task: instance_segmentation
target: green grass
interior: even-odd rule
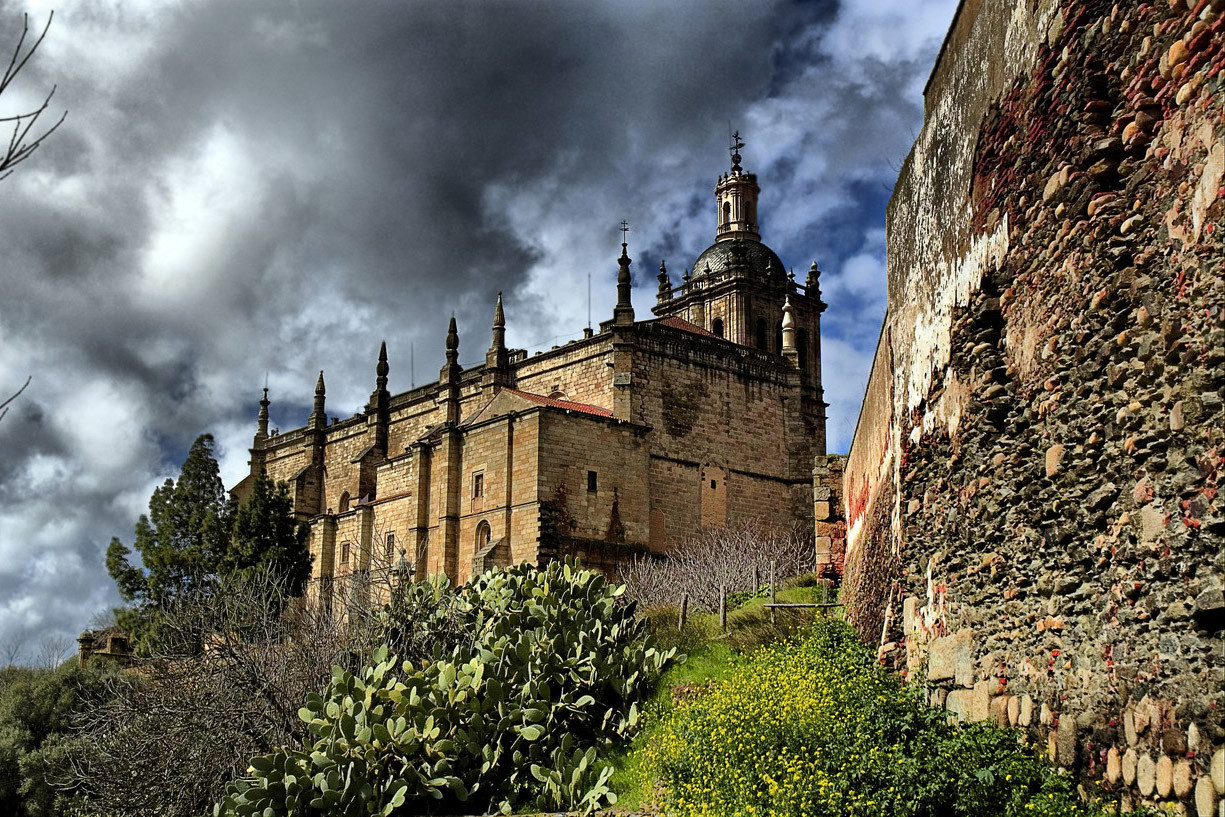
[[[750,599],[728,614],[728,633],[720,633],[717,615],[702,613],[691,614],[683,631],[677,629],[678,610],[674,608],[656,608],[645,612],[659,646],[665,649],[675,647],[686,656],[685,662],[674,665],[666,672],[644,710],[643,725],[631,746],[610,758],[616,770],[610,785],[619,797],[617,811],[639,809],[651,803],[655,796],[654,770],[648,768],[643,749],[655,741],[662,724],[673,712],[678,702],[705,694],[717,684],[733,677],[747,655],[758,648],[795,635],[819,615],[816,609],[778,610],[775,623],[769,622],[768,595]],[[789,603],[817,603],[822,601],[821,590],[809,577],[797,577],[778,591],[778,601]]]

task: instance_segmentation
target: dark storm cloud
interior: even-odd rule
[[[278,5],[216,0],[211,2],[83,3],[60,6],[46,43],[17,90],[29,97],[53,83],[70,119],[33,159],[0,186],[0,392],[35,374],[22,406],[0,425],[0,630],[78,630],[93,610],[115,601],[100,558],[112,534],[127,538],[154,485],[172,473],[196,433],[216,433],[229,480],[241,473],[259,387],[268,372],[275,424],[288,429],[304,421],[317,369],[327,369],[329,411],[342,416],[358,408],[371,388],[378,341],[388,339],[394,389],[408,388],[410,347],[419,384],[434,377],[447,315],[459,313],[462,360],[477,361],[485,349],[493,295],[506,291],[512,343],[546,345],[586,324],[586,277],[596,322],[610,311],[620,218],[630,218],[639,315],[646,315],[660,257],[676,275],[713,238],[710,186],[724,167],[728,120],[749,131],[751,163],[763,179],[762,217],[768,240],[798,269],[821,256],[831,305],[859,315],[847,327],[880,320],[870,281],[880,275],[879,198],[863,203],[854,184],[887,185],[920,119],[917,92],[952,7],[948,0],[932,3],[934,36],[904,25],[909,4],[885,2],[890,19],[830,2],[405,3],[309,1]],[[862,367],[872,341],[829,339],[826,371]],[[8,42],[24,6],[0,0],[0,42]]]

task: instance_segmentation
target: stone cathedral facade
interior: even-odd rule
[[[241,499],[260,470],[289,484],[298,517],[310,525],[314,592],[327,600],[338,581],[358,579],[406,559],[418,578],[442,572],[458,583],[492,565],[574,556],[607,571],[640,553],[659,552],[703,528],[754,518],[773,526],[813,521],[813,459],[825,452],[825,418],[820,361],[821,299],[815,262],[801,285],[761,240],[757,219],[758,183],[734,151],[732,168],[716,185],[716,238],[675,286],[661,261],[654,318],[639,320],[631,301],[631,261],[622,243],[614,316],[580,338],[535,355],[505,346],[505,316],[499,295],[484,365],[464,370],[458,364],[459,335],[453,318],[446,339],[446,361],[437,381],[396,395],[390,391],[386,348],[380,351],[371,399],[360,413],[345,420],[327,419],[323,373],[316,386],[314,408],[304,428],[269,434],[266,389],[251,453],[251,474],[232,490]]]

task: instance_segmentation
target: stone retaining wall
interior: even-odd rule
[[[849,614],[864,638],[881,644],[881,659],[930,688],[932,700],[960,716],[1022,727],[1087,786],[1124,804],[1164,803],[1194,815],[1225,814],[1225,641],[1225,518],[1218,493],[1225,457],[1225,258],[1221,238],[1225,165],[1224,1],[1138,3],[965,0],[926,90],[926,123],[900,175],[888,213],[889,311],[869,386],[874,421],[860,422],[846,467],[848,537],[845,596],[858,606]]]

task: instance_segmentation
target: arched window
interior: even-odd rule
[[[341,494],[339,502],[339,513],[344,513],[349,510],[350,500],[350,495],[347,491]]]
[[[755,204],[751,201],[746,204],[746,219],[750,225],[754,224],[756,223],[755,214]]]
[[[478,554],[485,550],[489,545],[491,538],[491,527],[488,521],[481,521],[478,525],[476,530],[475,545],[475,550]]]
[[[781,353],[783,349],[783,334],[781,321],[776,327],[774,351]]]
[[[767,324],[764,318],[758,318],[755,327],[755,344],[757,348],[768,352]]]
[[[712,322],[712,333],[721,338],[724,337],[724,324],[722,318],[715,318]]]
[[[568,396],[564,391],[558,390],[554,390],[547,396],[551,399],[560,400],[568,400]]]
[[[725,226],[729,224],[731,220],[730,209],[731,211],[730,202],[724,200],[722,212],[722,221]]]

